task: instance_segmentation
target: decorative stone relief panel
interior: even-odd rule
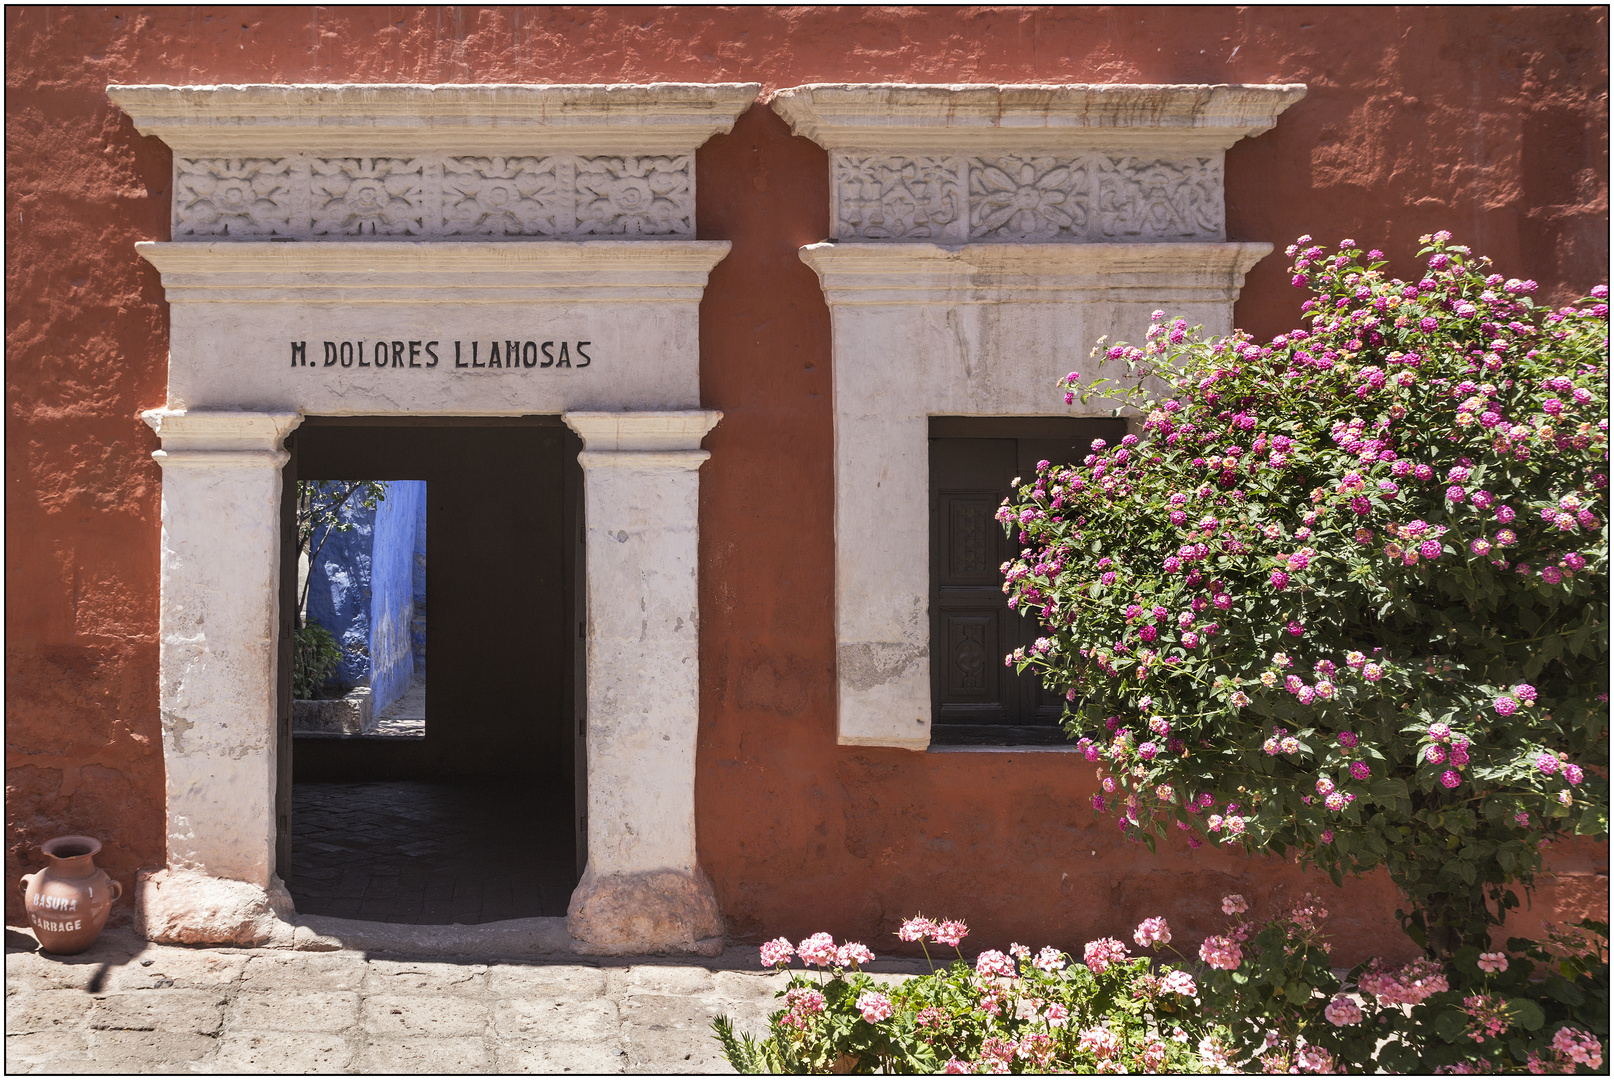
[[[910,155],[854,152],[834,153],[836,239],[1019,242],[1154,242],[1179,240],[1218,241],[1225,238],[1222,155],[1157,160],[1100,153],[1055,155],[1032,152],[984,156]]]
[[[383,157],[177,158],[173,230],[174,239],[257,239],[275,237],[316,240],[360,237],[381,239],[631,236],[694,237],[693,155],[656,156],[446,156]]]
[[[970,159],[970,239],[1026,240],[1084,239],[1088,220],[1090,171],[1085,160],[1047,156],[1012,155],[991,159]]]
[[[425,232],[424,209],[424,164],[419,159],[347,158],[312,161],[309,188],[311,233],[316,236],[420,236]]]
[[[874,155],[835,155],[835,184],[838,195],[836,236],[869,239],[937,240],[960,235],[954,224],[963,225],[966,203],[960,158],[943,157]]]
[[[289,234],[292,212],[292,159],[245,159],[176,160],[175,209],[175,235],[179,234],[182,221],[187,235],[214,237],[222,236],[255,238]]]
[[[1103,239],[1113,241],[1221,238],[1225,232],[1222,160],[1201,158],[1183,162],[1154,161],[1103,156],[1098,163],[1099,229]]]

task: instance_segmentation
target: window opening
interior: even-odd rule
[[[930,430],[932,744],[941,745],[1058,745],[1068,741],[1060,724],[1066,701],[1044,688],[1035,673],[1018,674],[1003,658],[1017,647],[1029,646],[1040,633],[1037,618],[1010,610],[1002,587],[1001,565],[1020,549],[995,519],[996,510],[1012,491],[1012,480],[1034,476],[1038,460],[1059,464],[1079,463],[1096,437],[1115,442],[1125,434],[1124,419],[931,417]]]

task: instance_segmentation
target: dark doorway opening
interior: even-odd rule
[[[277,800],[280,872],[301,914],[421,924],[470,923],[564,913],[582,863],[580,702],[581,484],[577,437],[556,418],[309,418],[289,438],[282,530],[295,548],[295,479],[424,481],[432,561],[426,587],[425,651],[432,668],[424,687],[424,737],[294,733],[291,718],[291,629],[296,610],[296,558],[282,558],[282,608],[280,784]]]
[[[1003,661],[1016,647],[1030,645],[1040,633],[1036,619],[1010,610],[1002,586],[1001,564],[1020,550],[994,516],[1003,499],[1013,493],[1012,479],[1034,477],[1039,460],[1065,466],[1082,460],[1096,437],[1115,443],[1126,434],[1125,420],[1104,418],[930,418],[932,741],[938,745],[1055,745],[1067,741],[1060,723],[1066,701],[1044,688],[1034,673],[1019,674]]]

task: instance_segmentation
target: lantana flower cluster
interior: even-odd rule
[[[1066,726],[1101,780],[1091,802],[1128,836],[1153,847],[1158,838],[1293,851],[1337,877],[1385,864],[1414,903],[1406,926],[1416,937],[1437,924],[1476,942],[1511,904],[1508,883],[1530,885],[1551,836],[1607,829],[1607,736],[1608,290],[1556,310],[1535,304],[1535,282],[1502,277],[1443,232],[1425,238],[1424,273],[1406,281],[1386,274],[1382,254],[1346,240],[1330,251],[1305,236],[1290,248],[1295,285],[1309,290],[1303,326],[1262,343],[1241,332],[1213,340],[1157,311],[1141,346],[1101,343],[1095,355],[1126,370],[1118,383],[1073,372],[1061,382],[1067,401],[1119,403],[1139,425],[1113,445],[1100,438],[1077,463],[1041,462],[997,514],[1021,553],[1002,567],[1010,605],[1043,626],[1035,643],[1007,655],[1006,664],[1036,671],[1067,700]]]

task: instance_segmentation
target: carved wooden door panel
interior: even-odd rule
[[[1030,645],[1041,631],[1037,620],[1009,610],[1002,588],[1001,564],[1018,553],[1019,547],[994,518],[998,507],[1012,491],[1011,479],[1032,477],[1040,460],[1066,465],[1086,455],[1093,438],[1119,439],[1124,433],[1123,420],[933,418],[930,445],[932,739],[939,744],[1040,744],[1066,741],[1059,723],[1065,703],[1058,691],[1048,691],[1034,674],[1020,675],[1003,661],[1015,648]]]
[[[1004,667],[1002,658],[1015,634],[1000,586],[999,566],[1007,556],[1005,537],[994,516],[1015,469],[1016,449],[1014,440],[940,439],[931,442],[932,512],[932,685],[938,723],[1002,725],[1019,720],[1022,692],[1012,670]]]

